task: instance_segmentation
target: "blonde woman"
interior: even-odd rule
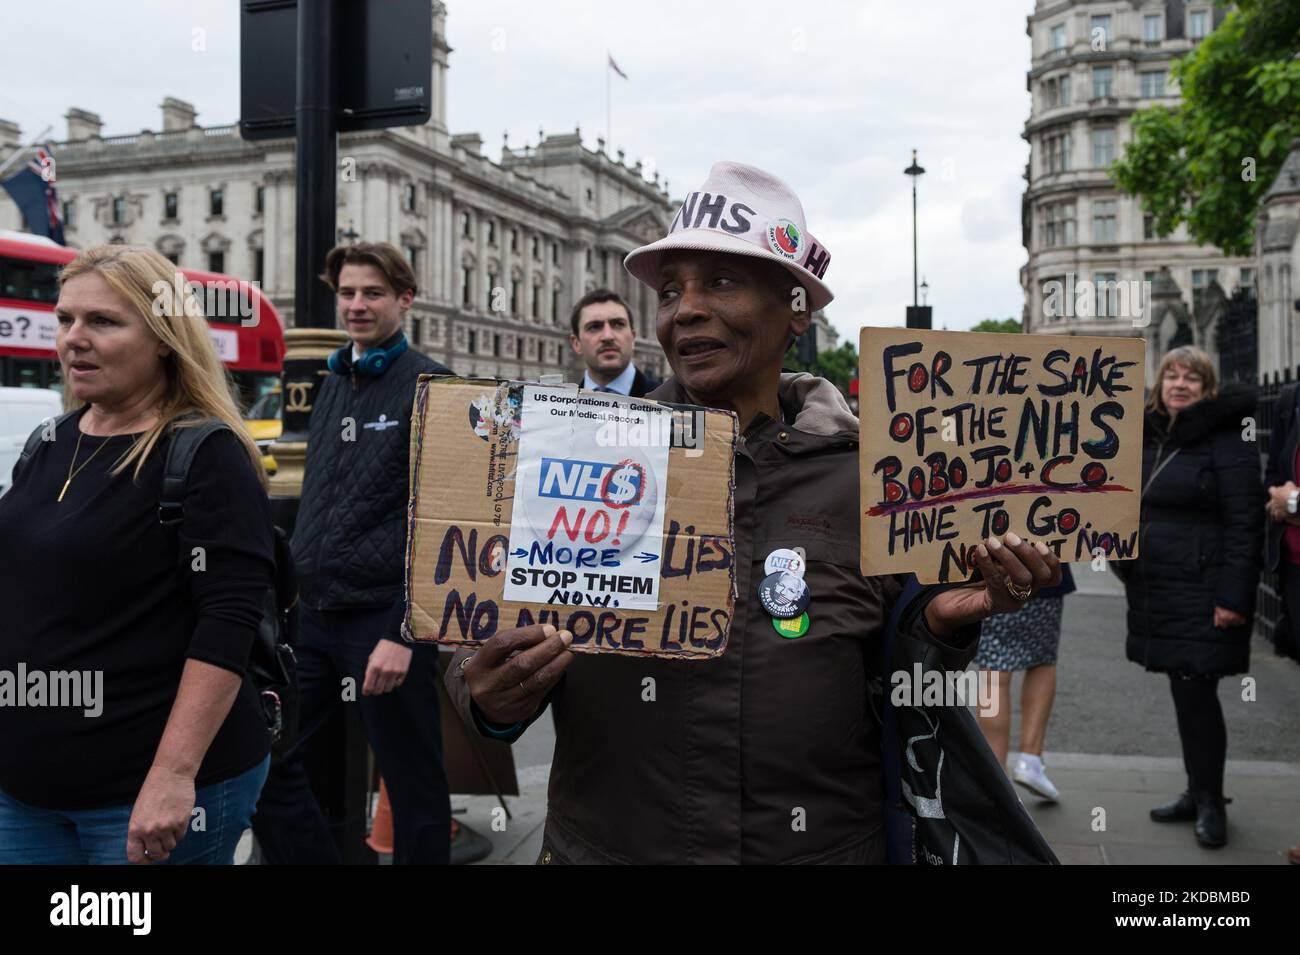
[[[60,275],[57,345],[70,410],[26,464],[16,469],[14,486],[0,501],[0,604],[9,609],[0,641],[0,702],[7,672],[24,705],[0,705],[0,863],[230,862],[268,770],[269,737],[252,686],[241,679],[274,569],[270,515],[257,449],[244,431],[202,316],[169,262],[151,249],[102,245],[82,252]],[[190,470],[179,533],[158,523],[163,458],[174,428],[212,417],[231,425],[202,443]]]
[[[1252,612],[1262,556],[1264,494],[1257,446],[1243,437],[1243,419],[1256,413],[1253,391],[1234,383],[1219,390],[1210,358],[1202,350],[1186,345],[1164,355],[1148,399],[1145,422],[1139,558],[1123,569],[1128,601],[1127,657],[1150,671],[1168,673],[1188,781],[1187,791],[1150,812],[1157,822],[1193,822],[1197,843],[1211,849],[1227,844],[1227,826],[1223,786],[1227,744],[1225,720],[1217,694],[1219,678],[1248,671]]]

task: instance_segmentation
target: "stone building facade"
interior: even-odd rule
[[[1165,269],[1182,308],[1193,312],[1214,283],[1226,294],[1255,287],[1258,267],[1253,257],[1227,257],[1217,249],[1190,242],[1184,225],[1166,238],[1157,237],[1137,198],[1122,195],[1106,172],[1131,137],[1129,116],[1155,104],[1176,105],[1179,95],[1169,76],[1170,66],[1219,24],[1225,12],[1208,0],[1038,0],[1026,26],[1033,52],[1026,84],[1033,100],[1023,135],[1031,145],[1022,205],[1022,234],[1029,261],[1021,269],[1025,331],[1053,334],[1146,336],[1149,373],[1168,346],[1169,321],[1152,320],[1152,302],[1143,299],[1144,281],[1170,292],[1168,281],[1157,281]],[[1211,323],[1208,338],[1195,343],[1215,353]]]
[[[1295,283],[1295,276],[1300,273],[1300,137],[1292,141],[1290,151],[1278,175],[1264,197],[1257,222],[1257,268],[1260,279],[1257,299],[1258,343],[1258,362],[1260,375],[1300,377],[1300,288]]]
[[[541,134],[535,144],[503,150],[499,163],[486,156],[478,133],[449,134],[446,123],[448,56],[445,4],[434,1],[432,117],[422,126],[342,134],[339,141],[338,218],[340,240],[388,241],[405,250],[420,284],[406,332],[414,346],[462,374],[522,378],[563,371],[571,381],[581,373],[568,342],[571,305],[588,289],[608,285],[630,300],[638,337],[635,362],[655,378],[668,371],[654,336],[654,298],[621,267],[629,250],[663,235],[674,211],[666,184],[600,141],[594,151],[583,144],[580,132]],[[230,273],[258,281],[289,326],[294,322],[295,193],[293,140],[245,141],[236,125],[200,126],[193,105],[168,97],[162,102],[161,129],[104,138],[100,116],[75,107],[66,114],[68,137],[53,148],[67,243],[75,248],[110,242],[152,246],[182,266]],[[17,207],[4,194],[0,200],[0,229],[22,229]],[[0,155],[22,142],[21,129],[0,120]]]

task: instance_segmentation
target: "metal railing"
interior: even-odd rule
[[[1284,435],[1273,435],[1274,413],[1279,394],[1287,385],[1300,379],[1300,367],[1261,376],[1258,387],[1258,399],[1256,417],[1256,433],[1259,443],[1262,463],[1266,461],[1274,440],[1282,440]],[[1255,617],[1255,628],[1257,633],[1276,646],[1275,630],[1282,614],[1282,602],[1279,576],[1264,566],[1258,587]]]

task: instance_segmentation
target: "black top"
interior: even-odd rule
[[[133,464],[116,477],[108,473],[131,446],[134,436],[82,437],[77,467],[88,461],[58,502],[78,441],[80,414],[61,423],[52,442],[43,444],[0,503],[0,680],[0,790],[29,806],[54,809],[99,808],[133,803],[150,767],[177,693],[187,658],[243,673],[274,568],[269,501],[240,442],[228,430],[211,435],[201,446],[190,469],[180,530],[160,526],[157,513],[167,438],[160,440],[136,480]],[[195,786],[217,783],[251,769],[269,753],[269,738],[252,685],[247,680],[201,764]],[[50,679],[53,671],[81,671],[85,698],[72,699],[70,679]],[[33,706],[41,683],[49,687],[45,705]],[[56,683],[64,691],[52,699]]]

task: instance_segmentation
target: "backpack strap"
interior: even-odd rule
[[[887,846],[887,859],[889,864],[915,864],[915,836],[912,812],[905,802],[902,793],[901,766],[901,750],[892,700],[890,676],[895,638],[901,620],[908,607],[923,590],[915,575],[911,574],[891,611],[883,641],[882,687],[883,691],[882,714],[883,759],[885,774],[885,831]]]
[[[14,466],[12,474],[15,483],[37,451],[45,442],[43,438],[48,422],[52,419],[46,418],[30,434]],[[78,411],[70,411],[62,414],[53,419],[52,418],[55,430]]]
[[[179,525],[183,517],[183,503],[189,471],[199,447],[211,435],[223,430],[229,430],[229,426],[223,421],[214,418],[204,420],[197,424],[172,427],[171,440],[164,463],[164,472],[158,512],[160,524],[169,527]]]

